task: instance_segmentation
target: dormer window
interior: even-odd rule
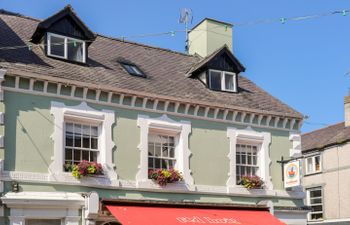
[[[51,33],[47,33],[47,55],[50,56],[76,62],[85,63],[86,61],[86,52],[85,41],[80,40],[73,38],[55,34]]]
[[[226,91],[233,92],[237,92],[236,74],[231,72],[215,70],[210,69],[209,72],[208,81],[209,79],[209,88],[213,90]]]

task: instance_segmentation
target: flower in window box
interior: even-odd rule
[[[165,186],[169,183],[173,183],[184,180],[180,172],[174,169],[168,169],[170,170],[164,169],[157,169],[155,170],[149,170],[149,178],[153,180],[153,181],[157,183],[161,186]]]
[[[91,162],[84,160],[83,161],[76,165],[72,165],[71,170],[72,174],[75,178],[80,179],[81,177],[88,176],[99,175],[103,175],[103,171],[102,166],[100,163],[95,162]]]
[[[243,176],[239,184],[244,186],[245,188],[250,189],[262,189],[264,185],[264,181],[258,176]]]

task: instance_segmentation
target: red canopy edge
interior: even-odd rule
[[[106,207],[119,222],[123,225],[180,225],[213,224],[220,225],[229,224],[252,225],[286,225],[268,212],[269,211],[249,210],[218,209],[196,208],[186,208],[154,207],[142,206],[106,205]]]

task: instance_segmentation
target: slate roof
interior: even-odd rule
[[[345,127],[344,122],[342,122],[324,128],[307,133],[303,134],[301,137],[302,151],[321,150],[324,148],[339,144],[341,144],[350,141],[350,127]]]
[[[89,46],[89,58],[86,65],[75,64],[47,57],[39,45],[33,45],[32,52],[25,48],[8,50],[0,49],[0,67],[7,69],[9,73],[25,72],[65,79],[68,84],[70,80],[83,82],[101,87],[107,87],[144,94],[145,96],[174,99],[185,102],[203,104],[253,112],[297,118],[303,118],[301,114],[264,91],[244,76],[239,75],[239,93],[220,92],[207,89],[198,79],[188,78],[186,75],[188,71],[200,62],[201,58],[180,53],[169,50],[126,41],[97,34],[95,41]],[[26,45],[36,29],[40,20],[6,12],[0,10],[0,47],[21,46]],[[129,75],[117,61],[121,59],[135,63],[147,75],[146,79]]]

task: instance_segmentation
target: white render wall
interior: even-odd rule
[[[348,144],[338,146],[324,150],[321,154],[322,169],[322,173],[312,175],[308,175],[304,176],[303,180],[303,184],[304,188],[308,188],[322,186],[323,188],[323,195],[324,215],[325,223],[327,220],[342,219],[350,219],[350,143],[346,143]]]

